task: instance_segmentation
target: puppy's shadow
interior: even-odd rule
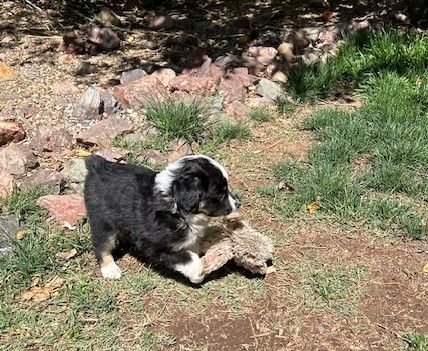
[[[122,244],[113,251],[113,256],[115,260],[119,260],[128,253],[142,264],[148,266],[163,277],[173,279],[186,286],[194,288],[200,288],[206,283],[224,278],[230,274],[236,272],[242,275],[248,279],[263,279],[263,275],[254,274],[247,270],[246,270],[239,266],[232,260],[228,262],[222,267],[206,276],[206,277],[202,283],[198,284],[191,283],[188,279],[179,273],[171,269],[168,269],[157,263],[150,260],[139,252],[131,245],[126,245]]]

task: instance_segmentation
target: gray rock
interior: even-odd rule
[[[74,109],[73,114],[74,117],[79,120],[84,120],[101,119],[102,110],[101,101],[102,103],[101,97],[102,91],[94,86],[92,86],[87,88],[80,100]]]
[[[71,149],[73,145],[73,139],[71,134],[64,128],[56,126],[43,126],[38,129],[36,134],[34,138],[30,141],[29,146],[30,148],[40,154],[44,152],[64,153]]]
[[[96,65],[89,62],[84,61],[82,62],[81,62],[76,71],[76,75],[82,76],[94,73],[97,71],[97,67]]]
[[[0,217],[0,256],[6,255],[13,250],[13,241],[16,237],[16,233],[21,229],[19,225],[15,219],[11,217]]]
[[[303,29],[303,31],[308,39],[313,42],[315,42],[317,39],[321,31],[321,28],[319,27],[307,27]]]
[[[64,166],[64,170],[63,168],[62,174],[65,178],[71,182],[76,183],[80,183],[84,182],[87,172],[86,166],[85,164],[85,160],[80,158],[73,158],[65,161]]]
[[[147,74],[143,69],[137,68],[139,69],[133,69],[129,71],[122,72],[121,76],[120,77],[120,83],[123,84],[129,83],[134,81],[138,80],[147,75]]]
[[[101,97],[101,107],[99,112],[105,113],[108,115],[112,115],[117,113],[122,110],[122,107],[120,103],[116,98],[113,93],[109,90],[102,92]]]
[[[43,188],[54,191],[54,192],[58,193],[60,192],[63,180],[62,176],[59,173],[45,169],[38,169],[30,175],[22,180],[19,186],[24,189],[31,189],[36,187]]]
[[[267,79],[263,78],[262,77],[256,87],[256,93],[261,96],[267,98],[271,100],[276,100],[282,96],[283,95],[283,91],[280,85]]]
[[[25,175],[27,171],[38,166],[37,158],[31,150],[27,147],[23,145],[11,144],[6,147],[0,150],[0,168],[14,176],[19,177]]]

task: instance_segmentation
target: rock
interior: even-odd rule
[[[161,15],[163,16],[154,16],[150,18],[149,19],[148,27],[155,30],[167,27],[171,25],[171,21],[170,17]]]
[[[0,62],[0,81],[4,81],[13,80],[16,76],[16,74],[13,68],[2,62]]]
[[[264,75],[263,74],[266,68],[266,66],[265,66],[259,62],[256,58],[252,57],[243,56],[242,59],[241,65],[242,65],[248,68],[250,74],[258,76]]]
[[[11,35],[7,35],[3,37],[0,41],[1,44],[9,44],[15,41],[17,39],[13,36]]]
[[[410,22],[409,17],[402,13],[403,12],[397,12],[399,13],[395,13],[394,18],[395,16],[396,20],[405,24],[409,24]]]
[[[133,69],[128,71],[122,72],[121,76],[120,77],[120,83],[123,84],[129,83],[134,81],[138,80],[147,75],[147,73],[142,69],[138,69],[140,68],[136,69]]]
[[[61,127],[48,126],[44,126],[39,128],[34,138],[30,141],[29,146],[30,148],[40,154],[43,152],[51,152],[61,154],[63,154],[73,147],[73,140],[72,136],[65,128]]]
[[[212,118],[216,118],[220,116],[222,112],[224,99],[224,96],[220,95],[215,95],[217,96],[214,96],[212,101],[211,104],[211,116]]]
[[[146,48],[151,50],[155,50],[159,48],[159,45],[155,42],[151,40],[145,39],[143,39],[138,43],[142,46],[140,47]]]
[[[6,171],[0,168],[0,198],[3,198],[9,196],[12,192],[14,188],[15,183],[14,179],[12,175]]]
[[[226,108],[225,113],[229,116],[238,121],[243,121],[247,119],[248,111],[248,110],[247,106],[243,103],[239,101],[233,101],[233,102],[229,104]]]
[[[106,90],[101,93],[101,105],[100,112],[102,112],[103,116],[106,114],[109,116],[118,113],[122,108],[121,104],[120,103],[116,98],[112,91],[110,90]]]
[[[21,229],[15,218],[11,217],[0,217],[0,257],[9,253],[13,250],[13,242],[16,237],[16,233]]]
[[[307,65],[310,65],[318,61],[319,60],[319,56],[313,52],[307,52],[309,53],[305,53],[305,55],[302,55],[301,58],[302,62]]]
[[[246,89],[240,79],[236,77],[231,78],[226,78],[221,82],[219,86],[219,90],[224,96],[224,100],[226,104],[236,101],[244,102],[246,94]]]
[[[98,18],[101,23],[105,26],[119,26],[121,25],[121,21],[117,15],[107,7],[102,7],[98,15]]]
[[[273,62],[278,52],[275,48],[271,47],[257,46],[253,46],[248,48],[247,53],[248,56],[256,58],[262,65],[266,66]]]
[[[167,163],[170,163],[175,161],[187,155],[189,155],[193,154],[193,153],[190,146],[188,142],[184,140],[179,140],[171,143],[171,147],[172,151],[169,152],[166,157],[167,159]]]
[[[246,105],[250,107],[264,107],[273,108],[275,107],[275,103],[271,100],[267,98],[258,96],[253,96],[255,97],[248,98],[246,101]]]
[[[252,85],[254,81],[253,76],[252,78],[249,74],[249,69],[246,67],[238,67],[234,68],[231,68],[226,71],[225,76],[225,80],[230,79],[237,79],[241,82],[244,87],[248,87]]]
[[[68,54],[81,54],[85,52],[86,48],[85,41],[79,34],[76,30],[72,30],[65,33],[59,46],[59,50],[62,51],[66,52]]]
[[[102,114],[102,102],[101,98],[102,90],[93,86],[87,88],[80,100],[73,110],[73,116],[77,119],[81,121],[83,120],[100,119]]]
[[[157,78],[161,83],[164,87],[169,87],[171,83],[171,82],[176,76],[176,75],[175,71],[169,68],[160,68],[152,73],[151,75]]]
[[[299,54],[302,53],[305,48],[309,46],[310,42],[306,35],[303,31],[292,31],[289,36],[289,40],[293,45],[295,54]]]
[[[224,69],[224,70],[230,67],[235,67],[239,65],[240,63],[240,59],[235,55],[228,54],[225,56],[219,56],[214,62],[214,64],[220,68]]]
[[[288,78],[284,71],[282,70],[277,70],[273,72],[273,73],[270,77],[273,82],[283,83],[287,83],[288,79]]]
[[[325,30],[320,32],[317,38],[317,42],[319,42],[325,44],[331,44],[336,42],[338,38],[337,37],[337,31],[331,30]]]
[[[78,90],[74,83],[71,81],[67,81],[63,82],[59,82],[55,83],[51,86],[51,90],[52,94],[57,95],[68,95],[76,93]]]
[[[11,142],[18,142],[24,139],[25,137],[25,132],[21,124],[15,121],[1,121],[0,119],[0,146],[2,146],[7,144]]]
[[[20,185],[19,183],[20,188],[27,189],[38,188],[42,188],[50,190],[53,190],[58,193],[60,192],[63,180],[63,179],[57,172],[51,171],[47,169],[38,169],[33,172],[27,177],[21,180]]]
[[[112,29],[108,28],[100,28],[96,26],[89,28],[87,35],[88,41],[94,45],[96,50],[105,51],[110,51],[116,49],[120,47],[120,40],[116,33]]]
[[[349,28],[350,32],[354,33],[361,30],[366,30],[370,28],[371,26],[369,20],[365,19],[366,20],[359,20],[361,21],[356,20],[352,20],[352,21]]]
[[[37,201],[38,205],[48,210],[50,214],[56,221],[65,226],[69,228],[73,228],[81,221],[86,217],[86,211],[83,197],[81,195],[74,194],[70,195],[48,195],[40,197]]]
[[[83,183],[87,174],[86,163],[85,165],[85,160],[81,158],[73,158],[66,160],[64,163],[64,167],[62,173],[63,174],[64,178],[71,182],[76,183]]]
[[[83,76],[94,73],[97,71],[97,65],[91,63],[86,61],[84,61],[80,63],[76,71],[76,75],[81,76]]]
[[[87,130],[79,134],[77,138],[76,138],[79,143],[87,145],[97,145],[101,146],[108,147],[113,140],[118,136],[132,132],[133,126],[131,122],[127,119],[115,117],[109,117],[97,123],[93,126]]]
[[[100,156],[111,162],[118,162],[122,161],[128,152],[125,150],[120,150],[122,149],[111,147],[113,148],[105,148],[98,151],[94,154]]]
[[[290,43],[284,42],[280,44],[277,49],[279,54],[280,55],[285,59],[288,64],[292,63],[295,61],[295,57],[293,52],[294,48],[294,45]]]
[[[13,176],[20,177],[26,174],[27,171],[38,166],[37,158],[31,150],[27,146],[15,144],[11,144],[6,147],[0,150],[0,169],[1,169],[9,173]]]
[[[261,96],[269,99],[274,101],[281,97],[283,93],[282,89],[279,84],[276,83],[262,77],[256,87],[256,93]]]
[[[303,29],[304,34],[305,34],[307,39],[312,42],[315,42],[318,37],[320,32],[321,32],[321,28],[319,27],[307,27]]]
[[[213,93],[216,88],[216,82],[212,78],[208,77],[198,77],[187,75],[180,75],[176,77],[171,81],[171,86],[173,89],[183,91],[189,93],[196,93],[200,94],[207,93]]]
[[[130,83],[118,85],[113,88],[113,92],[118,101],[125,105],[134,109],[138,109],[142,107],[145,99],[158,95],[163,95],[168,91],[156,77],[151,75],[148,75],[136,81]]]
[[[144,140],[144,136],[142,133],[138,132],[135,132],[127,134],[122,139],[128,143],[134,143],[134,144],[142,142]]]

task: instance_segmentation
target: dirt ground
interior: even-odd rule
[[[248,277],[246,284],[228,285],[218,292],[218,301],[212,300],[208,306],[198,302],[204,292],[190,287],[186,288],[187,307],[180,306],[175,299],[177,292],[173,292],[170,298],[149,293],[141,297],[141,303],[146,313],[153,316],[150,330],[168,333],[175,338],[175,345],[163,348],[174,350],[214,350],[219,351],[242,350],[381,350],[390,351],[405,348],[404,334],[409,331],[428,333],[428,278],[421,270],[428,259],[428,245],[426,241],[413,241],[385,236],[379,232],[367,229],[364,224],[344,225],[331,219],[317,219],[309,214],[280,222],[271,211],[268,198],[257,194],[259,187],[276,182],[271,173],[271,167],[288,156],[303,162],[314,142],[309,134],[300,129],[301,120],[318,106],[302,106],[287,118],[280,118],[252,126],[253,139],[249,141],[233,141],[224,145],[215,153],[229,171],[233,187],[240,189],[244,199],[243,213],[252,225],[274,237],[276,254],[274,262],[277,271],[263,279]],[[121,51],[121,55],[108,54],[91,57],[69,56],[56,51],[61,37],[56,34],[50,36],[23,33],[12,33],[14,40],[9,44],[2,44],[0,59],[14,67],[17,77],[14,81],[0,82],[0,115],[16,118],[22,122],[26,131],[32,136],[37,125],[61,123],[75,134],[82,128],[72,118],[72,108],[85,88],[91,84],[105,84],[122,70],[133,67],[132,58],[138,56],[152,62],[166,60],[159,52],[131,47]],[[98,66],[97,73],[82,76],[76,75],[77,68],[86,59]],[[341,285],[346,280],[343,295],[335,296],[333,292],[325,292],[329,297],[323,300],[323,289],[335,284]],[[238,295],[236,306],[224,303],[224,296],[230,293]],[[127,269],[140,264],[126,257],[120,264]],[[124,347],[131,350],[136,340],[121,336]],[[220,288],[222,277],[236,271],[236,267],[227,267],[219,274]],[[324,272],[330,272],[324,285],[315,280]],[[127,327],[131,330],[136,320],[129,320]],[[6,17],[6,9],[0,5],[1,14]],[[193,293],[196,301],[190,300]]]

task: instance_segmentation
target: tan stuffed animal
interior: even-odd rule
[[[236,264],[256,274],[269,274],[275,271],[274,266],[268,266],[267,263],[273,259],[273,243],[271,239],[252,228],[247,222],[242,220],[239,213],[235,213],[224,218],[223,227],[207,233],[202,242],[202,249],[206,254],[201,258],[204,266],[204,276],[220,268],[230,260],[233,259]]]

